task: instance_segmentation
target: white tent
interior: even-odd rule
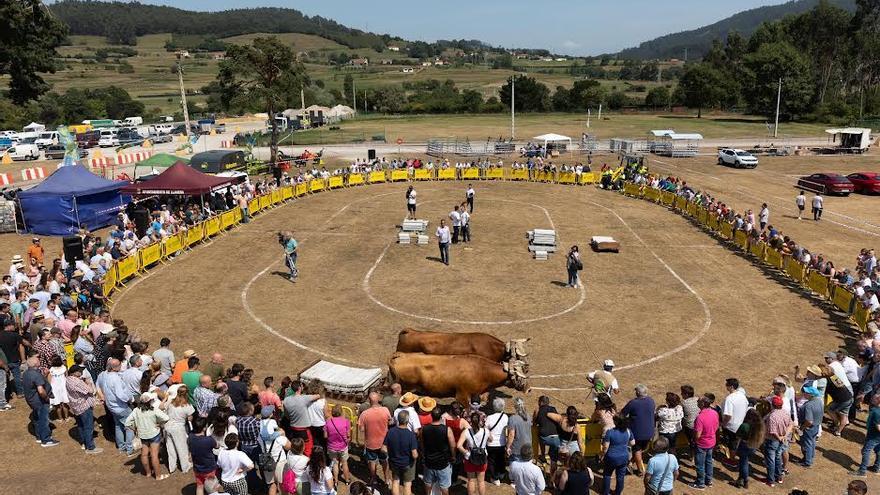
[[[45,125],[34,122],[32,122],[23,128],[24,133],[25,132],[44,132],[46,129]]]
[[[553,143],[568,142],[566,150],[571,151],[572,139],[570,137],[553,133],[550,133],[542,135],[533,137],[536,141],[543,141],[544,145],[543,146],[544,150],[548,150],[548,143]]]
[[[826,133],[831,134],[833,142],[838,142],[840,147],[845,148],[850,148],[860,152],[869,148],[871,143],[871,129],[867,128],[834,128],[830,129],[826,129]]]

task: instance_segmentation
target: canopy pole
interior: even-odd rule
[[[73,196],[73,205],[74,211],[76,218],[76,223],[77,223],[76,228],[77,232],[80,229],[82,224],[79,217],[78,212],[78,208],[77,203],[76,196]]]

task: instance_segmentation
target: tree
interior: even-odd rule
[[[550,91],[547,86],[537,81],[535,78],[522,75],[515,76],[515,107],[517,111],[530,112],[540,112],[547,111],[550,107]],[[509,80],[500,88],[499,95],[500,101],[510,109],[511,97],[511,80]]]
[[[572,109],[570,97],[572,93],[562,85],[556,87],[551,100],[553,111],[567,112]]]
[[[646,105],[655,109],[668,107],[670,103],[670,93],[668,88],[664,86],[658,86],[653,88],[647,93],[645,103]]]
[[[277,160],[278,142],[278,128],[274,117],[288,96],[289,90],[294,87],[302,87],[306,79],[304,67],[296,61],[292,49],[273,36],[266,38],[256,38],[251,45],[230,46],[226,54],[226,59],[221,62],[221,76],[225,78],[224,84],[237,89],[235,98],[262,102],[271,122],[270,163],[274,166]]]
[[[574,82],[572,89],[570,91],[570,109],[577,111],[584,111],[589,108],[595,108],[606,100],[607,96],[607,91],[598,80],[579,80]]]
[[[347,104],[352,104],[353,100],[354,90],[354,82],[353,78],[351,74],[346,74],[343,84],[343,94],[345,98]]]
[[[801,115],[810,110],[814,91],[809,62],[804,55],[788,43],[778,42],[761,45],[757,51],[746,56],[744,61],[745,71],[744,97],[751,111],[766,116],[773,116],[775,112],[779,78],[783,79],[783,95],[780,112],[786,116]]]
[[[680,99],[689,107],[698,109],[697,117],[701,118],[702,109],[719,104],[725,98],[726,93],[723,89],[724,82],[720,72],[706,64],[694,64],[687,67],[685,72],[681,79],[677,90],[680,94]]]
[[[0,17],[2,24],[0,28],[0,75],[9,75],[9,98],[15,103],[20,105],[36,99],[49,90],[49,86],[38,73],[54,73],[56,69],[54,59],[59,56],[56,50],[67,36],[67,27],[49,12],[40,0],[4,0],[0,5]]]

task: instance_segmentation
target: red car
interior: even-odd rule
[[[872,172],[858,172],[847,175],[847,178],[854,184],[854,193],[872,194],[876,194],[880,193],[880,173]]]
[[[834,173],[818,173],[803,177],[798,180],[797,187],[813,191],[818,191],[825,194],[837,194],[846,196],[854,191],[854,185],[848,178],[842,175]]]

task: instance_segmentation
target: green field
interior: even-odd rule
[[[721,115],[705,116],[701,119],[688,115],[606,114],[601,121],[591,118],[591,127],[586,129],[586,115],[576,114],[549,113],[545,114],[521,114],[516,117],[516,138],[522,142],[538,135],[552,132],[569,136],[577,141],[584,132],[602,139],[617,137],[636,138],[645,137],[651,129],[673,129],[681,133],[693,132],[700,133],[707,139],[742,138],[753,138],[757,141],[768,134],[764,118],[736,115]],[[294,133],[284,144],[322,144],[371,141],[374,136],[384,135],[389,144],[401,139],[406,143],[420,143],[432,138],[456,137],[469,139],[473,145],[500,138],[510,137],[510,116],[505,114],[482,115],[435,115],[368,117],[341,122],[339,130],[320,129]],[[821,137],[826,126],[815,124],[787,123],[780,126],[780,142],[786,137]]]

